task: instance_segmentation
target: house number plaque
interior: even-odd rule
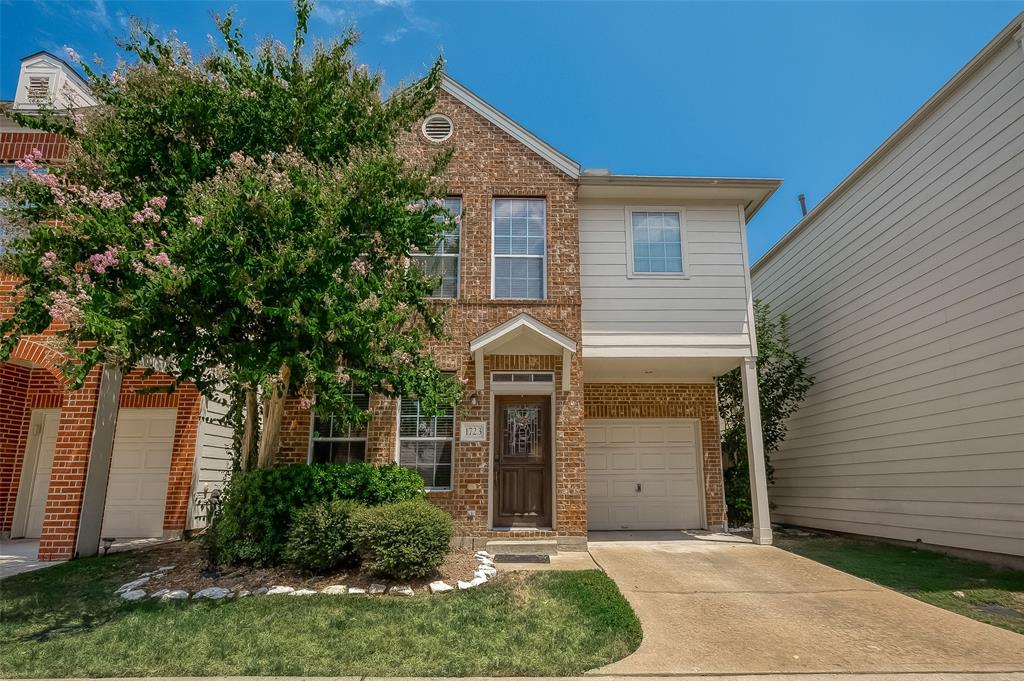
[[[460,440],[466,442],[477,442],[486,441],[487,437],[487,421],[481,421],[479,422],[462,422],[460,425]]]

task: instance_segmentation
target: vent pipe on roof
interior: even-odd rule
[[[808,212],[806,202],[806,195],[802,193],[798,195],[798,200],[800,205],[802,216],[806,216]]]

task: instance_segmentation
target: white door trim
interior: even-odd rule
[[[48,416],[54,416],[59,419],[61,409],[32,409],[30,418],[29,432],[24,453],[12,524],[12,537],[25,537],[27,520],[32,501],[32,490],[34,486],[40,448],[42,439],[44,418]]]

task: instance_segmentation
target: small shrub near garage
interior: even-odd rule
[[[285,561],[296,567],[313,572],[326,572],[343,565],[351,565],[357,561],[357,554],[350,537],[348,523],[351,513],[362,506],[358,503],[347,498],[307,506],[294,512],[283,555]]]
[[[409,579],[429,576],[439,568],[450,549],[453,533],[453,521],[451,515],[423,500],[416,500],[374,507],[367,507],[356,510],[350,516],[350,532],[365,569],[372,574],[397,579]]]
[[[298,509],[314,504],[346,498],[370,506],[425,498],[423,480],[417,472],[394,465],[379,467],[363,463],[348,464],[303,464],[271,469],[258,469],[235,475],[226,489],[223,503],[213,518],[204,540],[211,561],[222,564],[249,563],[267,565],[281,562],[293,516]]]

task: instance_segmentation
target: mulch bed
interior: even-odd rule
[[[375,583],[388,585],[407,585],[418,591],[424,591],[429,583],[440,579],[455,587],[457,580],[470,581],[479,564],[470,549],[455,549],[449,554],[437,573],[427,578],[412,580],[389,580],[365,574],[357,568],[344,569],[328,574],[314,575],[283,566],[266,567],[244,566],[212,566],[207,559],[199,541],[181,541],[160,545],[135,552],[137,572],[125,576],[126,582],[137,577],[140,573],[154,571],[157,567],[174,565],[174,569],[161,576],[153,576],[144,589],[151,592],[161,589],[184,590],[192,593],[208,587],[219,586],[233,591],[244,590],[253,591],[261,587],[282,586],[318,590],[334,585],[366,588]]]

